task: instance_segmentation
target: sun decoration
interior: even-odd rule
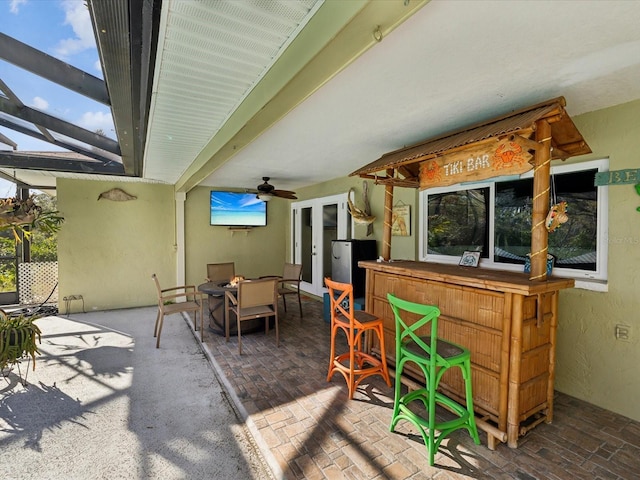
[[[42,207],[36,204],[33,195],[25,199],[11,198],[4,198],[0,199],[0,232],[8,230],[12,232],[17,243],[21,242],[21,234],[28,238],[31,234],[32,229],[37,229],[46,233],[54,233],[58,231],[64,221],[64,217],[60,216],[58,211],[43,211]]]

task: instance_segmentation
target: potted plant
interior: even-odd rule
[[[36,355],[40,354],[37,343],[41,343],[41,329],[33,322],[39,317],[33,316],[26,316],[22,314],[15,316],[10,316],[0,309],[0,371],[4,372],[5,368],[10,367],[18,363],[25,357],[33,360],[33,370],[35,366]]]
[[[37,204],[35,195],[32,195],[24,199],[16,197],[10,198],[0,198],[0,232],[8,230],[12,231],[16,242],[21,242],[21,234],[28,237],[31,233],[31,229],[38,229],[44,232],[57,232],[64,221],[64,217],[60,216],[58,211],[45,211],[41,206]]]

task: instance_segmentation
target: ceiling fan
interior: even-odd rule
[[[295,192],[291,191],[283,190],[279,190],[275,189],[275,187],[268,183],[271,177],[262,177],[264,183],[257,186],[257,198],[258,198],[264,201],[269,201],[272,197],[278,197],[288,199],[297,199]]]

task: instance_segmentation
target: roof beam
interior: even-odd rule
[[[0,32],[0,57],[17,66],[105,105],[110,105],[109,95],[104,81],[64,62],[42,52]]]
[[[43,155],[7,152],[0,152],[0,168],[15,168],[27,170],[40,170],[62,172],[93,174],[120,175],[124,175],[124,169],[121,164],[114,162],[110,164],[104,164],[87,160],[83,160],[71,159],[49,155],[45,156]]]
[[[19,107],[6,98],[0,97],[0,111],[29,122],[59,133],[66,136],[115,154],[120,156],[120,149],[118,142],[65,121],[26,106]]]
[[[0,79],[0,88],[5,94],[16,106],[21,107],[25,106],[16,94],[8,87],[4,81]],[[39,125],[35,125],[41,133],[46,137],[49,142],[53,142],[54,138],[46,129]]]
[[[43,135],[28,128],[24,127],[4,118],[0,117],[0,125],[15,131],[52,144],[68,150],[76,152],[104,163],[107,163],[115,161],[115,159],[106,157],[93,150],[86,149],[77,145],[76,145],[53,138],[53,141],[49,140]]]
[[[121,155],[124,168],[128,175],[141,176],[143,169],[143,156],[147,133],[147,129],[159,28],[162,0],[139,0],[117,1],[87,0],[106,83],[110,94],[114,122],[122,151]]]

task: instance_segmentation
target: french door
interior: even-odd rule
[[[302,290],[311,294],[321,296],[325,290],[323,278],[331,275],[331,241],[339,239],[351,239],[351,224],[347,206],[347,193],[305,201],[291,203],[292,241],[293,262],[303,265]]]

